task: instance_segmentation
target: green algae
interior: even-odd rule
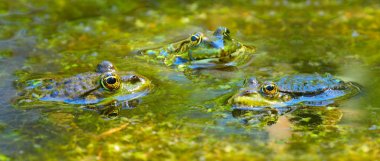
[[[15,95],[11,85],[14,79],[23,80],[57,75],[66,76],[94,69],[94,65],[103,60],[110,60],[121,70],[133,70],[151,79],[157,88],[152,94],[145,97],[138,108],[122,111],[120,117],[111,119],[100,116],[94,112],[72,106],[59,104],[31,104],[29,109],[15,109],[3,95],[0,99],[0,103],[7,102],[0,107],[0,160],[184,160],[377,160],[380,156],[380,139],[379,130],[380,124],[379,97],[379,47],[380,7],[377,3],[366,1],[351,1],[347,3],[336,1],[225,1],[211,3],[207,1],[195,1],[188,3],[173,1],[162,2],[152,1],[146,2],[113,0],[109,1],[83,1],[61,0],[44,2],[36,0],[4,1],[0,4],[0,40],[8,40],[22,30],[28,31],[21,39],[32,36],[36,37],[36,44],[31,43],[1,50],[0,59],[0,67],[1,89]],[[240,119],[232,117],[230,107],[225,105],[225,100],[242,85],[244,78],[251,76],[267,78],[303,72],[314,73],[328,73],[356,81],[366,87],[363,95],[343,103],[338,107],[332,107],[322,110],[300,110],[278,117],[267,116],[260,120],[248,115],[252,119],[245,124]],[[231,31],[233,36],[244,44],[256,46],[258,50],[251,65],[238,71],[223,72],[207,71],[183,73],[154,62],[135,59],[132,54],[134,50],[164,44],[187,36],[195,31],[214,29],[218,26],[227,26]],[[13,62],[18,65],[5,68],[8,64],[3,62]],[[25,46],[32,47],[24,50]]]

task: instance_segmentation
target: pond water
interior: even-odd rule
[[[135,160],[328,160],[375,160],[380,158],[380,67],[380,4],[369,1],[315,1],[311,0],[287,1],[180,1],[127,1],[117,0],[103,1],[92,0],[76,1],[62,0],[42,2],[38,0],[24,1],[0,0],[0,160]],[[97,63],[108,59],[121,71],[134,71],[149,78],[154,85],[153,91],[143,98],[137,108],[122,110],[118,117],[108,119],[94,111],[84,109],[74,105],[55,103],[32,103],[26,107],[17,107],[11,102],[17,95],[15,82],[39,78],[65,77],[94,70]],[[275,78],[296,73],[329,73],[344,80],[357,82],[364,88],[361,94],[333,106],[317,109],[298,110],[281,116],[271,125],[264,123],[243,123],[240,119],[232,117],[231,108],[223,102],[242,86],[245,78],[253,76],[260,78]],[[199,31],[215,30],[219,25],[228,27],[233,37],[244,44],[255,46],[257,50],[250,64],[236,70],[205,70],[196,75],[187,75],[182,72],[159,63],[136,58],[133,53],[138,49],[164,45]]]

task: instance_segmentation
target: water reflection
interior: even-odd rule
[[[52,1],[48,3],[16,1],[4,1],[4,5],[0,6],[1,12],[9,12],[0,16],[1,29],[0,34],[0,87],[1,91],[0,102],[0,161],[3,157],[15,159],[53,158],[74,159],[140,160],[165,157],[180,160],[177,156],[182,155],[187,159],[243,159],[255,157],[255,159],[300,159],[331,160],[336,158],[373,159],[377,157],[379,148],[378,139],[380,92],[378,88],[380,80],[379,47],[379,8],[377,2],[359,1],[347,3],[340,1],[220,1],[213,3],[206,1],[196,1],[189,3],[178,1],[144,3],[117,1],[97,1]],[[26,80],[55,73],[62,75],[71,75],[92,70],[95,64],[102,60],[109,60],[115,63],[121,71],[134,71],[150,78],[156,87],[152,94],[143,98],[139,108],[121,112],[121,117],[107,120],[95,113],[70,106],[54,105],[34,107],[29,110],[14,109],[8,100],[16,93],[12,83],[16,79]],[[277,115],[273,112],[262,116],[264,126],[255,113],[239,117],[233,117],[230,107],[225,105],[226,98],[238,90],[247,76],[255,76],[261,78],[277,78],[284,75],[304,73],[327,73],[349,81],[356,81],[366,89],[361,96],[327,108],[309,108],[293,110],[283,115]],[[233,32],[234,36],[244,44],[256,46],[257,50],[252,61],[249,65],[237,70],[202,70],[186,75],[173,69],[154,64],[148,61],[140,61],[133,58],[131,52],[139,47],[149,47],[154,42],[170,42],[180,35],[186,35],[200,29],[209,30],[218,26],[228,26]],[[111,129],[120,129],[100,141],[92,138]],[[22,29],[27,29],[26,35],[12,37]],[[36,8],[43,8],[34,13]],[[22,16],[15,14],[23,12]]]

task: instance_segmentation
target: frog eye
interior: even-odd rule
[[[223,35],[225,36],[229,36],[230,34],[230,30],[229,29],[225,27],[224,30]]]
[[[228,28],[224,28],[224,30],[223,34],[224,38],[230,40],[231,39],[230,36],[230,30]]]
[[[99,73],[110,72],[114,72],[116,69],[114,65],[109,61],[103,61],[97,65],[97,70],[95,71]]]
[[[195,32],[192,36],[191,34],[190,40],[197,45],[198,44],[202,41],[203,34],[199,32],[196,33]]]
[[[276,85],[273,83],[268,83],[270,84],[265,84],[262,88],[262,92],[263,92],[268,95],[273,95],[277,94],[278,90]]]
[[[119,89],[121,85],[121,80],[120,78],[116,73],[112,72],[108,72],[104,73],[101,77],[101,80],[100,80],[102,87],[106,89],[106,90],[113,91]]]
[[[231,39],[230,36],[230,30],[226,27],[221,26],[216,29],[218,30],[215,30],[214,35],[215,36],[222,36],[224,40],[225,39],[229,40]]]

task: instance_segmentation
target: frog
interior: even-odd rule
[[[204,69],[220,69],[224,68],[242,66],[250,63],[251,58],[256,51],[256,47],[242,44],[242,43],[232,38],[230,30],[226,27],[220,25],[213,33],[209,32],[205,33],[201,32],[195,32],[185,39],[160,47],[137,50],[138,55],[145,57],[149,59],[153,58],[161,61],[167,66],[176,67],[181,70]]]
[[[251,77],[245,80],[244,86],[236,94],[229,98],[227,102],[232,106],[232,110],[235,111],[235,115],[241,114],[241,111],[264,111],[277,114],[282,114],[293,111],[300,107],[326,107],[331,105],[335,105],[339,102],[354,96],[358,94],[362,91],[363,87],[357,83],[340,79],[335,77],[328,73],[322,74],[315,73],[313,74],[299,74],[287,75],[277,79],[260,81],[255,77]]]
[[[105,60],[98,64],[95,71],[91,71],[68,77],[56,77],[32,79],[23,82],[17,81],[16,85],[18,96],[14,99],[14,103],[21,106],[35,104],[35,102],[41,102],[46,103],[51,102],[69,104],[78,105],[87,109],[94,110],[106,116],[117,116],[122,108],[132,108],[138,105],[138,99],[148,94],[151,90],[153,86],[150,80],[147,78],[134,72],[127,72],[117,71],[116,67],[109,61]]]

